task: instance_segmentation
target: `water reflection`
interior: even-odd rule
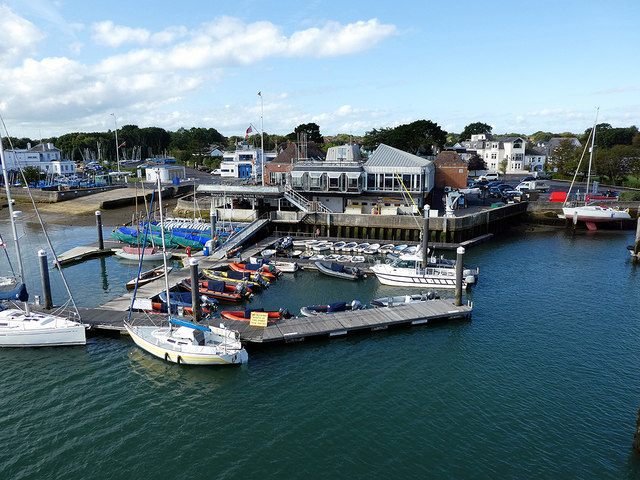
[[[179,365],[167,362],[143,351],[133,345],[128,354],[131,371],[142,378],[158,387],[170,386],[174,387],[178,386],[183,389],[196,390],[201,393],[210,393],[224,387],[236,379],[243,375],[243,371],[247,369],[248,365],[234,366],[213,366]]]

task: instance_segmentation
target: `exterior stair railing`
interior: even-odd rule
[[[333,213],[325,205],[320,202],[316,201],[310,201],[308,200],[297,192],[289,185],[285,183],[284,187],[283,194],[286,199],[301,210],[308,213],[310,212],[329,213]]]

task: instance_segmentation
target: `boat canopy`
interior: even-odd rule
[[[170,318],[170,322],[171,324],[185,327],[197,330],[210,332],[211,331],[209,327],[203,325],[199,325],[192,322],[187,321],[175,318],[171,317],[173,318]]]
[[[28,301],[29,295],[26,288],[26,284],[21,284],[16,286],[13,290],[7,291],[0,291],[0,300],[9,300],[25,302]]]

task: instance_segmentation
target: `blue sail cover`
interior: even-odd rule
[[[24,302],[28,301],[29,295],[26,288],[26,284],[20,284],[10,291],[0,291],[0,300],[11,300]]]
[[[202,325],[195,324],[195,323],[171,317],[173,318],[170,319],[170,323],[175,325],[182,326],[183,326],[197,330],[206,331],[211,331],[210,328]]]

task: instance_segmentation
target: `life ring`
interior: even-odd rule
[[[181,356],[178,355],[176,361],[176,362],[179,366],[182,362],[182,360]]]

